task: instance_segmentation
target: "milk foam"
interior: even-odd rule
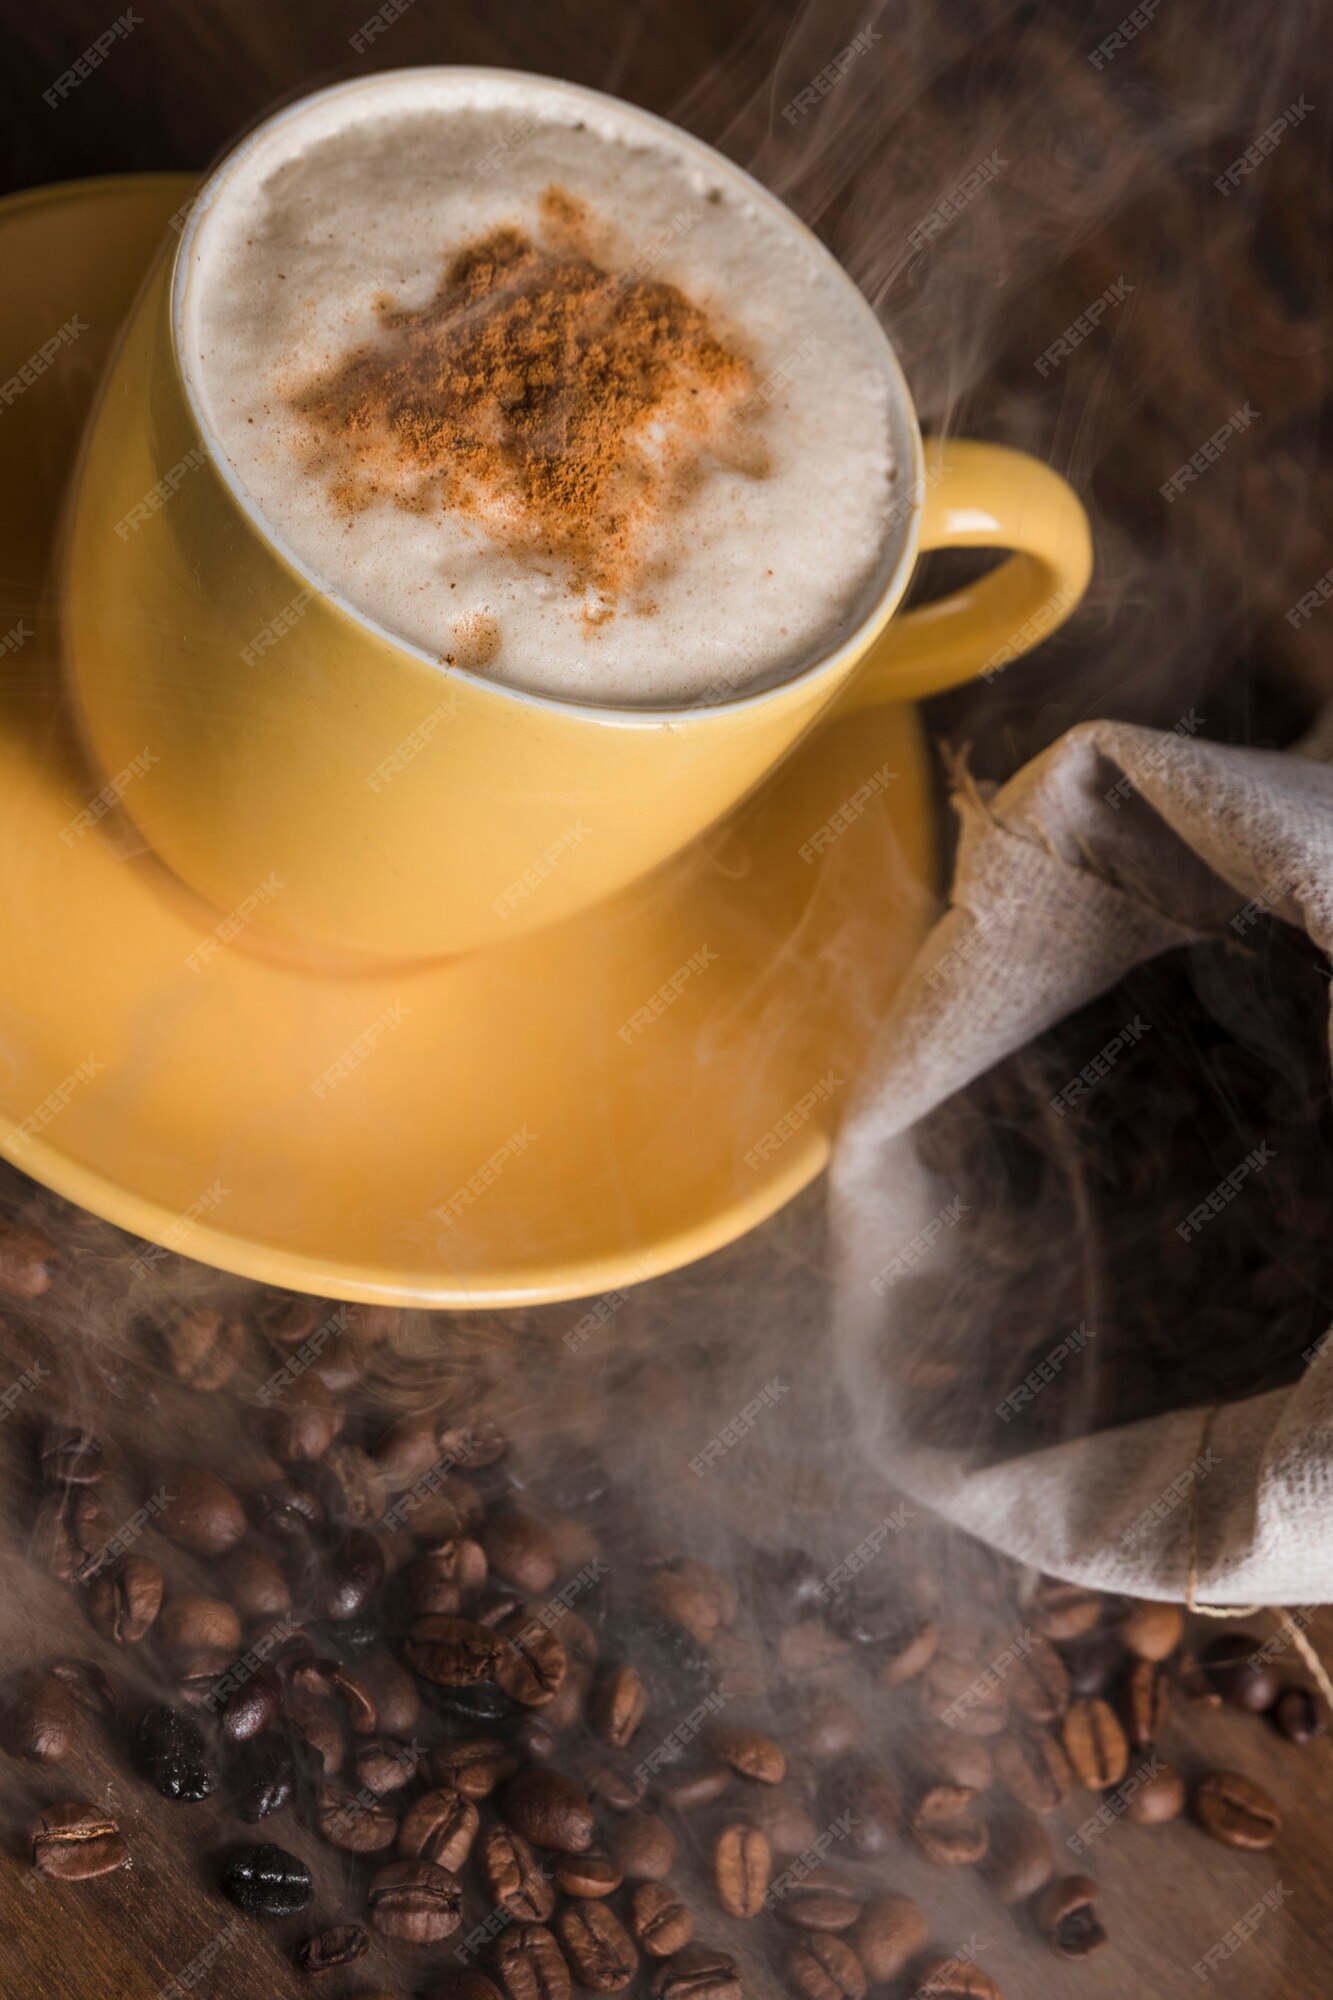
[[[424,70],[390,75],[327,92],[264,126],[226,168],[185,239],[179,327],[184,368],[202,418],[267,527],[300,565],[378,624],[436,658],[545,696],[618,705],[676,705],[727,698],[793,676],[849,636],[881,593],[901,535],[893,368],[884,339],[856,289],[826,253],[738,172],[616,101],[534,77],[479,71]],[[761,388],[762,469],[709,459],[660,533],[650,588],[608,602],[492,535],[485,522],[436,507],[414,512],[385,496],[350,513],[335,506],[328,481],[310,473],[310,434],[292,392],[335,371],[351,352],[378,338],[377,302],[424,309],[455,252],[506,224],[536,233],[543,197],[554,185],[586,205],[615,249],[615,267],[675,285],[743,348]],[[483,664],[466,636],[490,634]]]

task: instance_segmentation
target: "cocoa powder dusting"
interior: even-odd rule
[[[553,187],[542,200],[543,241],[516,226],[500,227],[452,256],[434,297],[420,310],[380,302],[380,335],[293,396],[293,406],[312,424],[311,468],[326,475],[332,504],[351,513],[380,498],[417,510],[440,508],[471,516],[505,549],[562,570],[570,590],[600,595],[588,618],[600,623],[627,587],[661,573],[661,552],[650,550],[651,530],[697,486],[710,460],[762,477],[765,457],[751,427],[761,405],[751,365],[677,286],[631,270],[615,271],[593,254],[591,218],[570,195]]]

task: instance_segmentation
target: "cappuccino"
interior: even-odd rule
[[[177,295],[181,364],[201,424],[266,531],[315,585],[434,660],[549,698],[622,707],[687,705],[733,698],[795,676],[851,636],[883,592],[903,535],[902,464],[895,463],[896,370],[886,341],[855,286],[814,239],[739,170],[659,121],[608,98],[543,79],[499,72],[422,69],[337,87],[277,116],[235,154],[203,197],[183,240]]]

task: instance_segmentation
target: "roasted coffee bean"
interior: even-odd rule
[[[486,1797],[503,1781],[514,1774],[518,1762],[499,1738],[478,1736],[440,1745],[432,1753],[433,1774],[442,1786],[458,1791],[466,1798],[476,1800]]]
[[[83,1552],[76,1544],[71,1522],[70,1488],[45,1496],[37,1510],[29,1545],[29,1558],[34,1566],[58,1582],[68,1585],[74,1581],[76,1571],[84,1561]]]
[[[386,1651],[381,1650],[360,1661],[359,1679],[376,1713],[376,1725],[401,1738],[410,1735],[417,1723],[420,1713],[420,1697],[413,1676]]]
[[[105,1673],[94,1662],[76,1657],[65,1657],[51,1660],[48,1673],[67,1687],[77,1705],[108,1721],[119,1714],[120,1702]]]
[[[480,1819],[476,1805],[456,1791],[438,1788],[419,1797],[409,1809],[398,1831],[397,1850],[402,1858],[426,1858],[455,1874],[460,1873],[477,1837]]]
[[[653,1958],[667,1958],[680,1951],[693,1937],[693,1919],[691,1913],[675,1889],[666,1883],[649,1881],[638,1884],[630,1897],[631,1927],[639,1948]]]
[[[211,1794],[217,1782],[204,1734],[189,1715],[165,1705],[150,1707],[142,1716],[134,1740],[134,1761],[164,1797],[184,1802],[197,1801]]]
[[[921,1679],[922,1698],[929,1716],[964,1735],[983,1737],[999,1733],[1006,1723],[1006,1701],[1003,1690],[983,1668],[949,1655],[937,1654]]]
[[[651,2000],[743,2000],[743,1989],[736,1962],[727,1953],[709,1945],[689,1944],[656,1969],[651,1982]]]
[[[285,1703],[285,1713],[288,1721],[317,1759],[324,1775],[332,1776],[342,1769],[345,1760],[346,1744],[343,1716],[338,1705],[331,1695],[300,1686],[290,1686]]]
[[[720,1628],[707,1646],[707,1658],[719,1692],[729,1699],[751,1700],[766,1695],[770,1684],[771,1672],[766,1648],[760,1639],[748,1633]]]
[[[306,1939],[298,1947],[295,1955],[298,1968],[308,1974],[315,1975],[331,1970],[340,1969],[356,1962],[365,1956],[370,1946],[370,1934],[359,1924],[349,1923],[330,1928]]]
[[[1068,1760],[1058,1741],[1045,1733],[1025,1734],[996,1738],[994,1752],[995,1772],[1017,1803],[1032,1812],[1041,1813],[1057,1810],[1070,1796],[1073,1780]]]
[[[243,1743],[231,1768],[231,1785],[236,1810],[241,1818],[252,1824],[287,1805],[294,1796],[297,1778],[296,1764],[289,1746],[280,1737],[270,1734]]]
[[[328,1551],[322,1564],[316,1591],[316,1606],[319,1616],[339,1624],[357,1618],[367,1607],[383,1583],[386,1571],[383,1552],[375,1536],[367,1530],[355,1528],[347,1531]]]
[[[242,1629],[240,1615],[232,1605],[220,1598],[199,1594],[188,1594],[169,1599],[159,1616],[156,1638],[163,1649],[179,1658],[205,1651],[236,1652],[240,1648]]]
[[[1036,1924],[1060,1956],[1070,1959],[1082,1959],[1106,1944],[1108,1938],[1095,1913],[1096,1884],[1087,1876],[1071,1875],[1052,1881],[1039,1894],[1032,1905]]]
[[[222,1733],[230,1742],[239,1743],[247,1741],[270,1727],[277,1717],[280,1705],[281,1691],[277,1675],[269,1668],[261,1666],[252,1672],[246,1680],[225,1697],[220,1713]]]
[[[339,1700],[353,1734],[365,1738],[373,1736],[382,1723],[375,1697],[364,1676],[335,1659],[317,1658],[300,1664],[291,1674],[293,1684],[328,1693]]]
[[[810,1934],[791,1948],[786,1961],[787,1976],[794,1990],[804,2000],[863,2000],[868,1984],[865,1969],[853,1947],[839,1936]]]
[[[654,1782],[653,1795],[658,1803],[675,1812],[690,1813],[717,1802],[733,1784],[733,1772],[720,1762],[706,1765],[689,1765],[662,1772]]]
[[[656,1610],[683,1630],[699,1647],[708,1645],[719,1628],[733,1624],[737,1609],[735,1592],[725,1578],[710,1566],[691,1558],[681,1558],[657,1568],[647,1580],[647,1597]]]
[[[541,1596],[552,1588],[559,1574],[559,1557],[554,1539],[545,1524],[516,1509],[490,1515],[483,1524],[480,1537],[491,1572],[502,1581],[528,1596]]]
[[[1263,1642],[1252,1634],[1236,1631],[1223,1633],[1207,1647],[1199,1662],[1207,1679],[1228,1704],[1255,1713],[1265,1712],[1277,1698],[1281,1685],[1279,1674],[1263,1649]]]
[[[33,1671],[22,1674],[8,1685],[0,1718],[0,1744],[10,1756],[38,1763],[60,1762],[69,1754],[78,1733],[77,1707],[73,1695],[61,1678]]]
[[[218,1391],[232,1378],[243,1354],[246,1335],[243,1321],[209,1308],[199,1307],[183,1311],[163,1329],[162,1342],[168,1369],[176,1381],[201,1391]]]
[[[777,1785],[785,1778],[787,1766],[784,1750],[773,1738],[758,1731],[735,1725],[718,1724],[709,1730],[707,1736],[709,1748],[722,1762],[741,1775],[766,1785]]]
[[[1193,1798],[1194,1816],[1204,1830],[1223,1844],[1238,1849],[1265,1849],[1272,1844],[1281,1828],[1281,1817],[1275,1804],[1261,1788],[1242,1774],[1224,1770],[1212,1773],[1197,1786]]]
[[[466,1597],[472,1597],[484,1587],[487,1574],[486,1558],[479,1542],[469,1537],[450,1538],[421,1556],[403,1572],[401,1584],[402,1598],[411,1619],[432,1615],[457,1616]]]
[[[1052,1644],[1047,1640],[1034,1636],[1024,1656],[1016,1662],[1006,1681],[1006,1691],[1011,1708],[1031,1722],[1045,1724],[1057,1721],[1064,1713],[1070,1699],[1069,1675],[1064,1662]]]
[[[461,1892],[456,1876],[424,1858],[393,1862],[372,1878],[367,1894],[372,1926],[382,1935],[413,1944],[440,1943],[457,1929],[461,1921]]]
[[[915,1844],[924,1858],[938,1866],[967,1866],[980,1862],[988,1849],[988,1835],[985,1825],[971,1808],[975,1795],[969,1788],[937,1784],[923,1794],[913,1809],[910,1830]]]
[[[850,1651],[850,1644],[821,1619],[809,1618],[789,1627],[778,1637],[777,1658],[782,1671],[789,1676],[811,1676],[835,1670]]]
[[[110,1531],[110,1523],[102,1492],[88,1484],[67,1489],[67,1519],[74,1546],[79,1555],[75,1579],[83,1583],[99,1573],[108,1559],[106,1544]]]
[[[95,1486],[103,1481],[105,1470],[104,1445],[96,1435],[80,1426],[61,1423],[51,1427],[44,1435],[40,1456],[40,1471],[43,1482],[50,1487]]]
[[[584,1899],[600,1899],[612,1894],[622,1886],[624,1878],[622,1868],[608,1855],[596,1848],[580,1855],[563,1855],[556,1861],[554,1875],[556,1885],[563,1894]]]
[[[877,1896],[867,1903],[848,1938],[872,1984],[886,1983],[897,1975],[924,1947],[928,1934],[926,1919],[916,1903],[903,1895],[887,1893]]]
[[[416,1777],[421,1755],[419,1746],[386,1737],[362,1740],[353,1749],[349,1782],[376,1797],[385,1797],[405,1788]]]
[[[577,1755],[574,1765],[574,1773],[593,1799],[616,1813],[630,1813],[642,1804],[646,1790],[646,1779],[641,1770],[630,1766],[625,1759],[594,1750]],[[521,1730],[514,1735],[515,1748],[521,1748],[526,1733]],[[541,1756],[534,1761],[549,1761],[549,1756]]]
[[[612,1852],[627,1882],[660,1882],[668,1876],[675,1862],[677,1845],[675,1835],[660,1817],[648,1812],[632,1812],[610,1830]]]
[[[982,1868],[983,1877],[999,1900],[1008,1905],[1026,1901],[1051,1878],[1055,1869],[1055,1854],[1049,1835],[1037,1819],[1028,1813],[1008,1812],[998,1817],[990,1826],[990,1846]]]
[[[535,1712],[530,1711],[521,1717],[512,1731],[511,1740],[514,1751],[525,1762],[543,1764],[550,1761],[557,1749],[557,1736],[543,1717]],[[586,1776],[580,1773],[591,1796],[598,1796]]]
[[[594,1684],[589,1705],[589,1718],[595,1733],[614,1747],[623,1749],[629,1744],[644,1718],[647,1710],[647,1694],[641,1677],[633,1666],[620,1665],[611,1668]]]
[[[1123,1789],[1126,1816],[1135,1823],[1146,1825],[1161,1824],[1175,1819],[1183,1812],[1186,1801],[1185,1784],[1179,1772],[1163,1760],[1154,1758],[1141,1774],[1132,1774]]]
[[[245,1515],[239,1498],[230,1486],[202,1468],[179,1464],[168,1471],[161,1483],[167,1494],[166,1502],[157,1515],[156,1526],[168,1539],[192,1553],[203,1557],[220,1557],[241,1540],[245,1530]]]
[[[317,1822],[322,1836],[331,1845],[345,1852],[358,1853],[378,1852],[393,1844],[399,1830],[396,1815],[371,1794],[335,1785],[326,1785],[320,1792],[317,1809]]]
[[[571,1779],[549,1768],[524,1771],[508,1781],[500,1796],[500,1810],[506,1822],[536,1846],[562,1852],[583,1853],[593,1844],[594,1814],[586,1793]]]
[[[1222,1697],[1196,1658],[1190,1652],[1181,1655],[1176,1668],[1176,1684],[1182,1698],[1192,1706],[1205,1710],[1220,1708]]]
[[[784,1923],[795,1929],[839,1934],[847,1932],[857,1923],[862,1913],[863,1905],[845,1886],[833,1881],[821,1881],[821,1875],[827,1872],[816,1869],[801,1882],[789,1889],[778,1905],[777,1914]]]
[[[941,1630],[935,1620],[927,1618],[915,1622],[884,1642],[876,1677],[881,1685],[895,1687],[913,1680],[927,1668],[938,1650]]]
[[[1184,1635],[1184,1616],[1178,1604],[1145,1601],[1133,1604],[1120,1621],[1119,1635],[1126,1648],[1140,1661],[1162,1662],[1178,1649]]]
[[[59,1253],[55,1245],[38,1230],[19,1224],[5,1224],[0,1229],[0,1291],[23,1300],[30,1300],[41,1296],[48,1290]]]
[[[859,1859],[873,1859],[889,1851],[900,1820],[900,1807],[896,1789],[885,1768],[864,1758],[844,1758],[832,1768],[824,1782],[830,1820],[849,1814],[848,1850]]]
[[[307,1370],[269,1406],[265,1438],[275,1458],[284,1463],[321,1458],[344,1427],[345,1414],[317,1373]]]
[[[1271,1711],[1274,1723],[1284,1737],[1295,1744],[1307,1744],[1325,1733],[1328,1721],[1321,1705],[1310,1689],[1293,1683],[1281,1691]]]
[[[157,1564],[142,1556],[129,1555],[112,1569],[103,1571],[89,1585],[87,1603],[89,1619],[98,1632],[113,1643],[125,1645],[137,1644],[147,1635],[161,1607],[164,1583],[162,1571]]]
[[[733,1918],[750,1920],[763,1910],[771,1876],[772,1854],[767,1838],[747,1822],[737,1821],[724,1826],[716,1836],[712,1856],[712,1881],[720,1906]]]
[[[1151,1750],[1156,1743],[1167,1719],[1170,1686],[1168,1671],[1163,1665],[1147,1660],[1135,1660],[1131,1666],[1125,1683],[1124,1706],[1128,1738],[1133,1749],[1140,1752]]]
[[[1107,1631],[1095,1631],[1063,1647],[1059,1651],[1069,1676],[1069,1694],[1072,1699],[1090,1699],[1104,1694],[1121,1665],[1123,1649],[1114,1633]]]
[[[503,1906],[517,1919],[526,1923],[545,1923],[555,1909],[557,1898],[547,1867],[539,1863],[527,1841],[510,1828],[494,1825],[487,1828],[478,1850],[481,1877],[492,1902]]]
[[[555,1928],[576,1982],[595,1993],[618,1993],[630,1985],[638,1968],[638,1955],[633,1939],[603,1902],[587,1900],[566,1905],[556,1917]]]
[[[927,1959],[920,1967],[912,1992],[912,2000],[1005,2000],[1001,1989],[992,1977],[974,1961],[960,1956],[938,1957]]]
[[[1034,1629],[1043,1637],[1058,1642],[1065,1642],[1083,1637],[1099,1622],[1103,1608],[1103,1600],[1099,1593],[1075,1584],[1059,1582],[1053,1579],[1042,1579],[1029,1607],[1029,1615]]]
[[[818,1838],[818,1829],[812,1816],[788,1786],[761,1789],[745,1800],[746,1817],[767,1836],[775,1856],[789,1857],[800,1854]]]
[[[289,1478],[270,1483],[259,1490],[251,1499],[251,1509],[258,1531],[284,1546],[299,1545],[306,1541],[312,1532],[327,1523],[324,1505],[314,1492]]]
[[[272,1843],[234,1849],[225,1863],[220,1885],[224,1894],[248,1915],[277,1918],[292,1916],[308,1907],[313,1893],[309,1869],[298,1857]]]
[[[1128,1763],[1128,1745],[1123,1731],[1113,1711],[1104,1700],[1073,1702],[1065,1716],[1062,1734],[1063,1746],[1075,1779],[1087,1790],[1102,1791],[1114,1787],[1124,1778]]]
[[[71,1802],[46,1806],[31,1823],[29,1835],[33,1864],[40,1873],[60,1881],[82,1881],[128,1866],[129,1852],[115,1817],[82,1803]]]
[[[423,1678],[440,1687],[463,1688],[493,1682],[497,1660],[504,1649],[504,1641],[490,1628],[474,1621],[453,1616],[429,1615],[415,1621],[404,1649],[409,1665]]]
[[[907,1750],[914,1772],[927,1783],[943,1782],[967,1786],[978,1792],[984,1791],[991,1783],[994,1776],[994,1761],[992,1751],[985,1740],[962,1736],[942,1724],[931,1726],[913,1734]]]
[[[496,1682],[511,1699],[527,1707],[547,1707],[555,1701],[566,1681],[570,1666],[563,1646],[552,1630],[539,1617],[521,1613],[500,1626],[500,1637],[507,1642],[497,1656],[494,1671]]]
[[[496,1943],[494,1958],[495,1970],[507,2000],[569,2000],[572,1984],[569,1968],[555,1936],[543,1926],[518,1924],[510,1927]]]

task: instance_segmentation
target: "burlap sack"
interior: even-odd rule
[[[1264,912],[1304,928],[1325,953],[1333,942],[1333,753],[1333,726],[1286,754],[1229,748],[1200,739],[1190,716],[1169,733],[1104,722],[1077,727],[990,797],[964,780],[954,796],[962,831],[950,906],[929,937],[881,1032],[867,1085],[839,1137],[831,1178],[837,1346],[841,1370],[869,1453],[902,1489],[982,1539],[1040,1568],[1105,1589],[1224,1605],[1333,1600],[1333,1340],[1321,1347],[1297,1384],[1218,1409],[1181,1411],[1070,1441],[980,1470],[911,1438],[892,1387],[894,1343],[907,1340],[910,1288],[897,1280],[923,1258],[958,1254],[939,1187],[917,1160],[912,1128],[933,1107],[1148,957],[1190,940],[1243,933]]]

